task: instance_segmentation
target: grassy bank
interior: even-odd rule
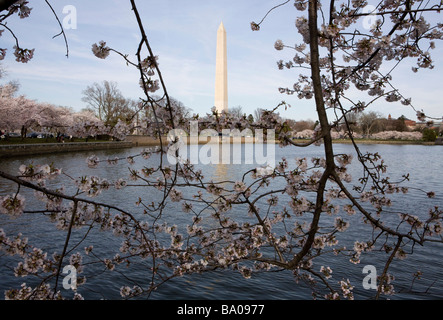
[[[355,139],[354,141],[358,144],[386,144],[407,145],[433,145],[436,143],[432,142],[427,142],[420,140],[387,140],[365,139]],[[334,143],[348,143],[348,144],[352,143],[352,141],[348,139],[341,139],[337,140],[333,140]]]
[[[29,156],[60,153],[87,151],[93,152],[96,150],[106,150],[126,148],[132,148],[133,144],[130,142],[123,142],[101,141],[103,142],[92,140],[94,141],[82,142],[58,143],[39,143],[17,144],[0,144],[0,158],[7,158],[25,156]]]

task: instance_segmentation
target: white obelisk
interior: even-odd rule
[[[215,91],[215,106],[218,113],[221,113],[223,110],[227,112],[228,110],[228,92],[227,69],[227,42],[226,31],[224,27],[223,22],[221,22],[217,34],[216,68]]]

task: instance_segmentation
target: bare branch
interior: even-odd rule
[[[63,26],[56,13],[52,6],[49,2],[49,0],[45,0],[45,1],[50,8],[54,15],[59,25],[61,30],[59,34],[56,34],[56,35],[52,37],[55,38],[61,35],[63,35],[64,41],[65,41],[66,51],[66,56],[68,59],[69,55],[69,47],[67,39]]]

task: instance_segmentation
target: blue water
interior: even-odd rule
[[[295,282],[292,273],[288,271],[277,271],[253,274],[252,279],[245,279],[238,273],[228,269],[175,278],[166,282],[150,295],[150,299],[312,299],[311,290],[304,282]],[[395,196],[391,216],[402,210],[418,216],[426,215],[429,208],[435,205],[443,207],[443,174],[441,170],[441,160],[443,156],[443,148],[438,146],[404,145],[361,145],[361,152],[379,152],[388,166],[391,180],[401,179],[403,174],[410,173],[410,180],[405,186],[437,192],[431,203],[424,193],[411,189],[410,194]],[[429,243],[424,247],[413,247],[414,254],[402,261],[394,261],[390,271],[396,278],[394,282],[396,294],[390,299],[414,299],[443,298],[443,245]],[[140,152],[143,147],[123,150],[69,153],[1,161],[1,170],[15,174],[22,163],[44,164],[53,162],[72,177],[95,175],[111,181],[129,174],[129,168],[137,169],[158,163],[156,155],[147,160],[139,159],[133,167],[124,160],[113,166],[101,165],[96,169],[88,168],[85,162],[87,156],[94,154],[102,159],[132,155]],[[150,280],[149,263],[142,261],[127,268],[122,264],[112,272],[93,264],[85,267],[86,284],[80,287],[78,292],[87,299],[120,299],[119,289],[125,285],[130,286],[148,284]],[[0,215],[0,227],[10,237],[18,233],[28,238],[30,244],[44,249],[49,254],[62,251],[66,233],[57,230],[46,215],[35,214],[24,214],[17,218]],[[345,258],[338,259],[332,254],[322,257],[315,262],[316,271],[323,265],[333,268],[332,283],[348,278],[354,286],[355,299],[371,299],[375,294],[375,290],[365,290],[361,284],[365,276],[362,272],[364,265],[374,265],[380,273],[384,266],[377,253],[362,255],[360,264],[352,264]],[[140,196],[146,202],[158,200],[161,194],[153,188],[129,187],[117,192],[111,189],[93,200],[111,203],[129,210],[140,218],[143,210],[134,204]],[[117,253],[122,239],[114,237],[111,232],[101,232],[94,229],[88,235],[88,241],[83,242],[72,251],[84,253],[83,248],[93,244],[96,254]],[[196,168],[201,168],[207,180],[239,180],[245,171],[256,166],[244,165],[201,165]],[[0,252],[0,299],[6,289],[17,288],[24,282],[32,285],[36,280],[14,277],[12,270],[18,261]],[[277,160],[285,156],[292,165],[296,157],[313,157],[322,155],[323,147],[312,146],[307,148],[277,148]],[[364,227],[357,215],[346,219],[351,222],[351,228],[340,236],[340,243],[352,247],[355,240],[363,240]],[[180,214],[180,206],[171,203],[161,217],[182,227],[190,223],[185,215]],[[37,210],[43,206],[32,197],[33,191],[21,190],[27,199],[27,210]],[[0,178],[0,195],[11,194],[16,191],[17,186]],[[334,146],[336,153],[356,154],[351,145],[338,144]],[[81,240],[87,230],[82,229],[73,231],[72,243]],[[361,175],[361,167],[353,164],[350,169],[354,179]],[[240,206],[231,212],[232,216],[247,216]],[[418,269],[424,274],[411,286],[413,274]],[[60,181],[53,181],[51,186],[57,186]],[[63,294],[69,297],[70,293],[61,289]],[[84,262],[89,260],[85,255]],[[75,190],[67,188],[67,192]]]

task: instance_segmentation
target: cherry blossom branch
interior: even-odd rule
[[[378,54],[380,52],[381,48],[377,48],[365,61],[354,68],[353,69],[351,73],[346,77],[342,78],[338,83],[339,86],[345,79],[346,79],[350,77],[366,66],[367,66],[369,62],[375,58]],[[399,19],[399,20],[393,27],[388,34],[388,36],[392,35],[400,26],[402,22],[406,17],[408,13],[404,12]],[[408,9],[410,6],[410,0],[407,0],[405,4]]]
[[[415,238],[410,234],[403,234],[396,231],[392,229],[387,227],[380,222],[380,220],[376,219],[365,209],[362,206],[356,199],[349,191],[345,186],[336,172],[333,172],[332,175],[336,183],[337,183],[341,190],[358,210],[377,228],[389,234],[394,236],[407,238],[421,245],[424,243],[424,239]]]
[[[291,139],[287,137],[284,137],[285,141],[294,146],[299,147],[303,147],[301,148],[307,147],[318,142],[324,138],[324,136],[322,135],[317,135],[316,137],[308,142],[304,143],[297,143],[295,142]]]
[[[66,237],[65,242],[62,253],[60,257],[59,263],[57,268],[55,284],[54,289],[54,295],[56,294],[58,286],[59,277],[61,270],[64,258],[66,254],[71,235],[72,230],[76,216],[77,212],[78,205],[78,201],[74,201],[74,204],[71,218]]]
[[[249,207],[256,217],[259,222],[259,224],[263,227],[264,231],[267,236],[269,241],[274,248],[279,258],[279,263],[284,263],[285,261],[282,254],[279,249],[277,243],[276,245],[275,240],[273,236],[266,225],[264,221],[261,217],[254,204],[251,203],[247,197],[246,199],[247,204],[248,202]]]
[[[378,285],[376,296],[376,300],[378,300],[385,284],[388,280],[387,278],[387,274],[389,267],[397,253],[403,240],[404,239],[400,236],[399,236],[395,247],[388,259],[383,270],[383,272],[380,278],[380,282]]]
[[[375,16],[381,16],[395,14],[407,14],[414,13],[429,12],[431,11],[440,13],[439,12],[443,9],[443,5],[441,4],[439,5],[435,5],[430,8],[416,9],[410,9],[398,11],[385,11],[379,12],[381,11],[375,11],[367,13],[356,13],[350,14],[350,17],[354,17]]]
[[[1,26],[7,30],[9,31],[9,32],[15,40],[17,48],[18,46],[19,48],[19,42],[17,37],[14,33],[6,24],[0,23],[0,27]]]
[[[289,266],[292,268],[296,267],[304,256],[308,253],[313,244],[316,235],[324,201],[324,194],[327,182],[330,176],[334,171],[335,166],[334,159],[334,154],[332,148],[332,140],[327,116],[324,104],[321,82],[319,62],[317,15],[318,4],[316,0],[309,0],[308,11],[309,19],[308,17],[309,28],[312,77],[317,113],[318,114],[323,136],[326,161],[326,167],[318,184],[317,190],[315,210],[311,224],[311,227],[306,241],[301,251],[290,261]]]
[[[138,229],[143,230],[140,226],[138,220],[130,213],[120,208],[113,205],[98,202],[87,199],[81,198],[76,197],[78,196],[71,196],[39,186],[4,172],[0,170],[0,176],[10,181],[12,181],[24,187],[37,191],[41,192],[44,194],[63,199],[71,201],[75,204],[82,203],[90,204],[95,206],[102,207],[114,210],[123,214],[129,217],[136,225]],[[145,233],[142,233],[144,239],[149,246],[150,242],[146,237]]]
[[[142,21],[134,0],[131,0],[132,9],[134,12],[139,29],[141,33],[142,39],[141,39],[136,53],[138,60],[138,67],[140,74],[140,78],[142,82],[142,87],[144,92],[148,99],[148,102],[150,102],[154,116],[155,116],[157,127],[159,134],[160,145],[160,149],[163,150],[163,142],[160,133],[161,132],[160,125],[156,111],[153,106],[153,102],[148,93],[147,83],[143,80],[145,76],[143,72],[142,63],[141,53],[143,45],[145,44],[151,57],[155,57],[149,43],[146,33],[144,29]],[[155,63],[154,67],[156,70],[160,79],[165,95],[167,99],[167,105],[170,106],[169,96],[168,96],[164,81],[160,71],[157,63]],[[160,167],[162,167],[162,156],[160,161]],[[171,117],[172,120],[172,114]]]
[[[285,1],[285,2],[275,6],[268,11],[264,16],[260,22],[258,24],[253,22],[252,24],[251,22],[252,30],[259,30],[260,26],[260,25],[266,18],[271,12],[280,7],[285,5],[291,1],[289,0]]]

